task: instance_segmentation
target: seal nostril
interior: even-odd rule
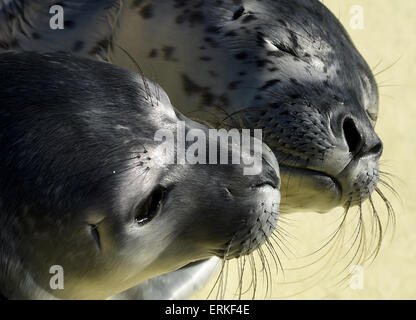
[[[371,154],[377,155],[381,155],[383,148],[383,144],[380,142],[377,143],[377,144],[370,149],[368,153]]]
[[[346,118],[343,123],[343,133],[349,149],[349,152],[353,154],[354,155],[358,153],[362,145],[362,138],[352,118]]]

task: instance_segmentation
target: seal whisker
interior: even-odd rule
[[[376,192],[383,201],[386,207],[388,216],[387,225],[392,224],[393,228],[393,230],[392,234],[394,235],[395,232],[396,222],[395,212],[393,207],[388,199],[387,199],[379,188],[376,188],[375,190]]]
[[[256,295],[257,287],[257,275],[255,262],[252,252],[248,257],[251,271],[252,279],[251,278],[252,288],[252,298],[250,299],[254,300]]]
[[[238,296],[238,300],[241,300],[241,287],[242,283],[243,269],[242,265],[243,259],[240,257],[236,259],[237,267],[237,271],[238,275],[237,280],[238,278],[238,284],[235,293],[233,294]]]
[[[394,186],[391,185],[391,181],[390,183],[386,181],[381,178],[379,179],[379,183],[390,191],[394,196],[397,200],[401,200],[400,195],[394,187]],[[389,178],[388,176],[387,178]]]
[[[265,243],[265,246],[269,253],[272,258],[274,266],[275,269],[278,274],[279,268],[278,263],[276,258],[278,255],[276,251],[273,247],[272,243],[270,241],[268,237]],[[283,267],[282,270],[283,272]]]
[[[344,227],[347,220],[348,213],[350,208],[351,198],[348,203],[346,209],[345,207],[344,213],[342,216],[342,220],[341,222],[334,232],[329,236],[329,240],[325,242],[323,246],[316,251],[315,251],[310,254],[312,255],[324,248],[336,238],[339,233]]]
[[[374,226],[376,231],[374,233],[374,241],[376,241],[376,244],[372,252],[370,252],[369,257],[370,259],[372,256],[371,263],[375,262],[374,261],[374,260],[377,256],[381,248],[382,243],[384,235],[383,230],[382,224],[376,208],[373,201],[372,197],[371,196],[368,200],[371,206],[373,214],[374,220],[373,218],[374,222],[373,226]],[[386,229],[387,231],[387,227],[386,225]]]
[[[400,55],[400,57],[396,59],[393,63],[383,69],[379,71],[374,74],[374,77],[376,77],[392,68],[393,67],[403,58],[403,55],[404,54]]]
[[[273,244],[269,238],[266,242],[268,250],[272,253],[271,254],[276,272],[276,274],[278,277],[280,270],[283,278],[284,279],[285,277],[285,269],[279,258],[279,254],[276,249],[277,248],[274,248]]]
[[[209,293],[207,297],[208,300],[209,298],[216,287],[218,284],[218,291],[217,289],[216,299],[218,299],[218,296],[221,289],[223,278],[223,274],[225,266],[225,262],[227,261],[227,257],[231,248],[232,243],[235,236],[236,235],[234,235],[229,242],[229,243],[226,250],[225,249],[224,255],[222,258],[222,264],[221,269],[214,284]]]
[[[272,281],[273,277],[272,278],[273,273],[271,269],[270,263],[268,257],[265,253],[263,249],[261,248],[262,255],[263,255],[265,260],[266,266],[266,272],[265,270],[266,276],[266,287],[265,298],[267,298],[269,292],[270,295],[271,294],[273,289],[273,285]],[[264,245],[267,249],[267,240]]]
[[[255,252],[260,260],[261,264],[260,270],[257,271],[260,272],[262,276],[262,286],[264,287],[266,281],[266,294],[268,290],[267,286],[268,284],[268,276],[263,254],[262,255],[261,247],[259,247],[253,254],[253,256]]]
[[[119,49],[123,51],[126,56],[133,62],[138,71],[141,76],[147,97],[149,100],[152,106],[154,106],[152,98],[152,96],[148,83],[147,79],[145,77],[144,73],[141,68],[139,64],[137,62],[131,55],[128,51],[118,44],[116,42],[115,44]]]
[[[114,176],[114,174],[116,174],[120,175],[120,174],[128,172],[134,169],[138,168],[142,166],[142,161],[138,161],[134,163],[133,163],[122,170],[119,170],[97,178],[97,179],[94,180],[80,185],[80,188],[85,188],[85,187],[94,185],[107,179]],[[146,175],[146,173],[151,169],[146,167],[143,174]]]
[[[377,68],[382,64],[383,60],[384,59],[379,59],[381,60],[377,63],[376,64],[374,67],[370,68],[372,73],[374,74],[375,73]]]
[[[285,256],[285,257],[290,258],[285,250],[285,249],[288,250],[291,255],[294,256],[294,252],[293,254],[291,247],[290,249],[290,244],[286,238],[280,234],[279,230],[275,230],[275,233],[272,234],[272,241],[275,242],[278,247]],[[281,244],[284,248],[283,248],[279,245]]]
[[[280,245],[279,241],[282,242],[282,240],[275,235],[270,238],[273,243],[277,245],[278,249],[282,252],[284,256],[288,258],[288,256],[284,250]],[[276,253],[276,258],[281,269],[283,270],[283,265],[279,255],[277,254]],[[274,246],[272,244],[273,249],[275,250]]]
[[[247,264],[250,268],[250,272],[251,271],[251,267],[249,259],[249,255],[244,255],[243,270],[243,275],[244,273],[245,267]],[[243,286],[241,286],[242,293],[241,291],[240,295],[241,296],[249,292],[251,289],[253,285],[253,282],[251,281],[248,286],[247,289],[244,290]],[[248,265],[247,263],[248,260]]]

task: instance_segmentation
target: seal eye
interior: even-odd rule
[[[236,20],[242,16],[245,10],[246,9],[242,6],[238,8],[234,13],[232,19],[235,20]]]
[[[140,225],[143,225],[149,222],[157,215],[161,208],[163,204],[165,197],[167,189],[162,186],[158,186],[150,195],[145,201],[145,202],[138,206],[136,210],[135,222]]]

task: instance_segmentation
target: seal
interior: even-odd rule
[[[156,81],[165,89],[174,105],[186,115],[224,127],[263,128],[267,145],[273,150],[279,162],[283,184],[281,209],[286,212],[305,211],[325,212],[337,206],[349,207],[360,204],[368,198],[376,187],[379,175],[378,161],[382,153],[383,146],[374,129],[378,111],[378,89],[370,69],[335,16],[320,1],[286,0],[173,1],[165,0],[150,1],[142,0],[124,6],[118,19],[119,24],[112,34],[113,40],[132,55],[138,62],[147,76]],[[115,46],[109,55],[112,63],[131,68],[131,63],[122,50]]]
[[[195,127],[206,132],[209,128],[184,117],[173,108],[165,92],[156,84],[134,73],[110,64],[65,54],[9,53],[0,53],[0,171],[0,285],[2,296],[13,299],[63,298],[68,299],[96,299],[107,298],[155,276],[176,270],[194,261],[215,257],[230,259],[252,252],[273,232],[278,216],[280,182],[278,164],[271,150],[263,145],[261,170],[258,175],[244,175],[243,164],[171,164],[160,160],[166,156],[161,142],[154,139],[155,132],[162,128],[176,131],[178,121],[185,121],[186,132]],[[52,266],[60,266],[64,272],[64,286],[58,290],[50,288]],[[218,154],[232,146],[209,139],[207,144],[216,146]],[[249,156],[243,152],[241,158]]]
[[[137,68],[126,55],[126,51],[139,63],[146,76],[161,84],[176,107],[190,117],[224,127],[241,126],[264,129],[266,142],[272,148],[280,163],[283,183],[281,209],[286,212],[299,211],[312,211],[325,212],[336,206],[349,207],[363,203],[376,188],[379,176],[378,162],[383,146],[374,129],[378,112],[378,89],[370,69],[337,19],[318,0],[223,0],[201,1],[179,0],[142,0],[138,1],[96,0],[87,1],[65,0],[58,2],[65,9],[65,29],[57,31],[48,27],[49,9],[56,1],[46,0],[40,4],[23,0],[0,1],[0,49],[47,51],[66,51],[99,59],[104,59],[129,69]],[[183,283],[174,282],[182,277],[173,272],[174,288],[160,290],[156,297],[183,287]],[[155,278],[155,286],[168,282],[164,277],[161,282]],[[151,280],[146,283],[146,293],[151,286]],[[178,297],[175,292],[164,297]]]
[[[376,187],[379,175],[378,162],[384,147],[374,130],[378,112],[378,89],[372,72],[335,16],[318,0],[221,0],[217,1],[163,0],[118,1],[114,0],[81,2],[74,0],[61,1],[65,14],[66,27],[58,33],[47,24],[50,6],[55,2],[47,0],[41,5],[21,0],[3,2],[0,12],[0,48],[7,49],[45,51],[64,51],[110,60],[114,64],[127,68],[135,68],[124,51],[129,52],[139,63],[145,75],[162,86],[178,110],[201,121],[209,121],[224,127],[243,124],[248,128],[261,128],[265,130],[265,141],[275,153],[280,164],[283,183],[282,194],[282,209],[287,212],[311,210],[325,212],[335,207],[358,205],[368,198]],[[125,50],[120,50],[114,43],[120,44]]]

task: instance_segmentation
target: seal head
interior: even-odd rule
[[[262,128],[265,132],[265,141],[273,150],[280,164],[282,177],[282,210],[289,211],[313,210],[323,212],[337,206],[350,206],[359,204],[369,197],[377,185],[379,173],[378,162],[383,149],[382,143],[374,130],[378,109],[378,92],[376,83],[370,69],[335,16],[320,1],[284,0],[248,0],[205,2],[160,0],[156,1],[142,1],[125,7],[120,14],[120,25],[114,32],[114,40],[119,43],[137,59],[147,76],[157,80],[169,95],[174,105],[187,115],[226,127]],[[110,54],[112,63],[127,66],[131,63],[117,47]],[[152,14],[143,15],[144,8]]]
[[[185,130],[198,129],[208,131],[207,127],[185,118],[174,109],[164,91],[154,83],[136,74],[110,64],[64,54],[2,53],[0,57],[0,109],[1,171],[0,186],[1,208],[0,283],[3,294],[10,298],[106,298],[155,276],[175,270],[191,262],[215,256],[230,259],[255,250],[273,231],[277,223],[280,179],[276,160],[272,152],[265,145],[261,154],[262,165],[258,175],[245,176],[243,165],[199,164],[170,164],[163,161],[166,155],[160,141],[154,139],[155,132],[163,127],[176,133],[178,121],[185,122]],[[57,265],[64,269],[64,289],[54,291],[50,286],[50,268]],[[228,146],[208,139],[207,143],[215,146],[219,155]]]

